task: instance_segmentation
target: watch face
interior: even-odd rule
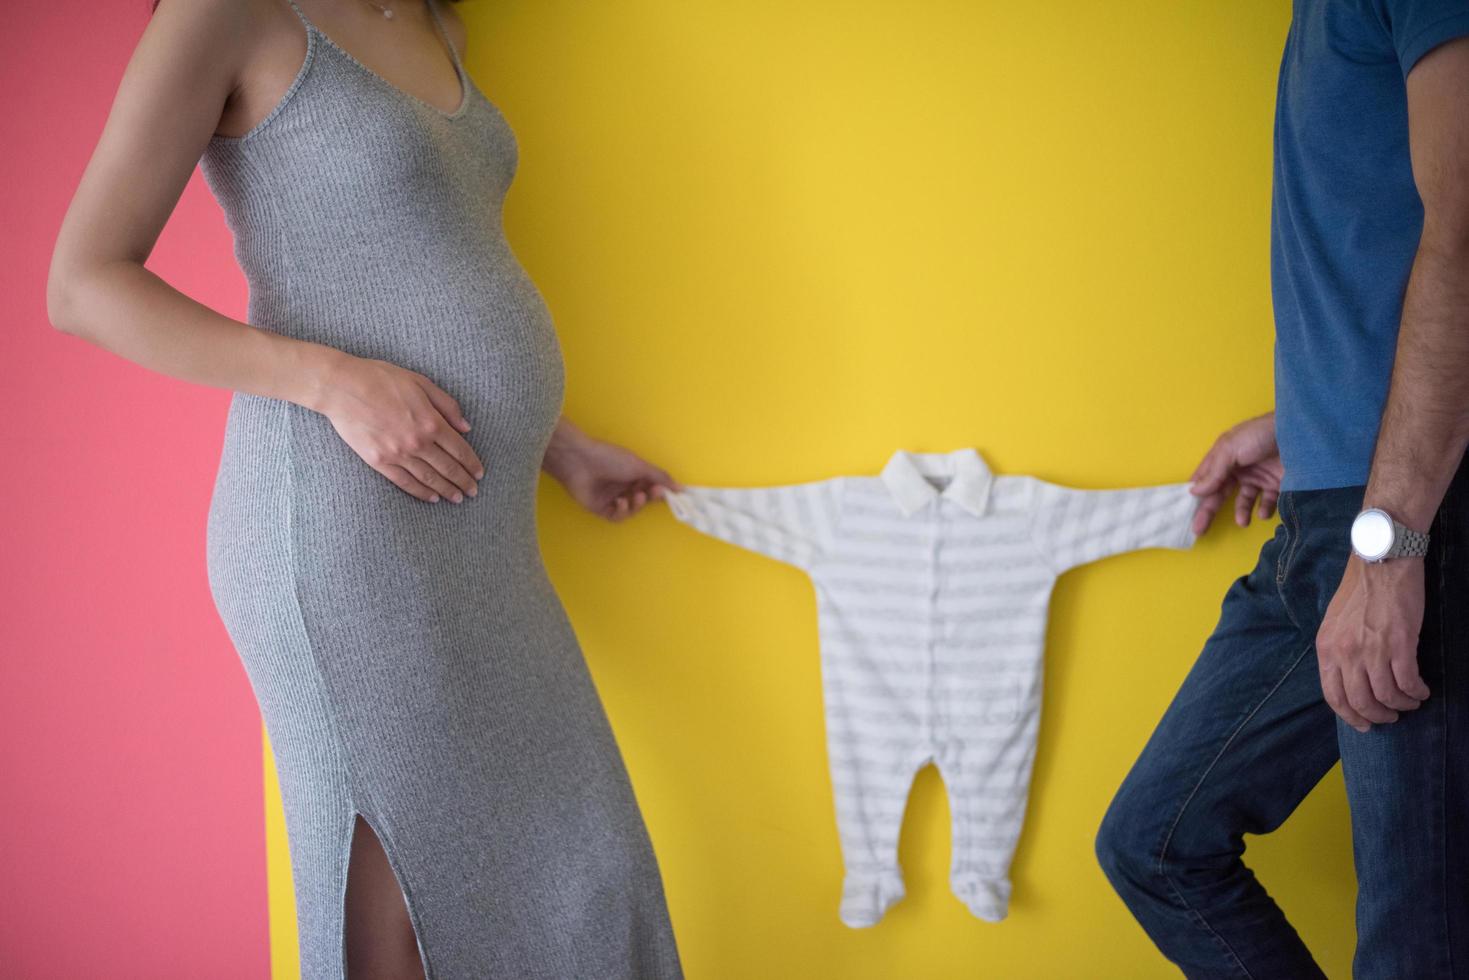
[[[1363,557],[1370,560],[1380,559],[1392,546],[1394,534],[1391,520],[1386,513],[1380,510],[1372,509],[1362,512],[1355,520],[1351,529],[1351,539],[1354,550]]]

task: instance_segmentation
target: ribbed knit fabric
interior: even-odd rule
[[[724,488],[689,486],[667,498],[674,515],[697,530],[805,570],[816,587],[829,760],[846,875],[839,914],[850,927],[873,926],[905,892],[897,855],[899,829],[914,773],[932,761],[943,775],[953,815],[952,890],[978,918],[994,922],[1006,918],[1011,890],[1009,868],[1023,823],[1039,724],[1043,654],[1049,599],[1056,578],[1068,568],[1130,550],[1155,547],[1187,548],[1195,539],[1190,525],[1197,502],[1186,483],[1103,490],[1074,489],[1026,476],[994,476],[976,451],[964,448],[947,454],[896,452],[878,477],[844,477],[778,487]]]
[[[422,372],[459,400],[473,427],[466,437],[487,467],[478,495],[459,504],[422,502],[394,486],[348,448],[325,417],[290,402],[238,393],[232,399],[208,524],[209,586],[260,704],[280,772],[299,920],[302,974],[308,980],[344,977],[343,908],[351,832],[358,812],[372,825],[400,882],[429,980],[671,978],[681,974],[656,861],[618,749],[570,624],[544,569],[536,535],[535,495],[542,456],[563,401],[563,364],[547,308],[505,242],[500,208],[518,159],[514,135],[464,71],[431,4],[430,9],[461,83],[462,105],[447,113],[393,86],[325,37],[300,10],[308,51],[291,88],[265,120],[241,138],[213,138],[200,164],[224,211],[248,283],[251,324]]]

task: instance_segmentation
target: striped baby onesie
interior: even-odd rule
[[[839,917],[849,927],[873,926],[905,892],[896,854],[899,830],[912,780],[921,766],[935,762],[945,783],[954,820],[951,888],[977,918],[998,922],[1008,913],[1010,864],[1023,821],[1038,730],[1043,652],[1049,597],[1057,577],[1067,569],[1115,554],[1150,547],[1187,548],[1196,540],[1190,526],[1197,500],[1184,483],[1105,490],[1075,489],[1024,475],[994,476],[976,450],[961,449],[947,454],[896,452],[878,477],[845,477],[766,488],[689,487],[666,497],[675,516],[697,530],[805,570],[816,590],[828,751],[845,877]]]

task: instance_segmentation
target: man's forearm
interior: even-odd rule
[[[1469,242],[1445,235],[1446,241],[1437,241],[1431,228],[1426,226],[1406,291],[1389,392],[1383,414],[1363,506],[1382,507],[1409,528],[1427,531],[1469,443]]]

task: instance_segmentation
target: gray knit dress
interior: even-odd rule
[[[503,117],[470,81],[431,2],[433,21],[461,82],[462,104],[448,113],[389,83],[330,40],[296,7],[308,37],[306,58],[288,92],[264,120],[242,137],[212,139],[200,164],[225,214],[248,285],[250,323],[421,372],[458,399],[473,428],[465,436],[487,467],[477,497],[429,504],[403,492],[352,452],[323,415],[283,400],[234,394],[207,524],[207,567],[211,592],[259,702],[280,773],[299,923],[302,973],[307,980],[344,977],[343,908],[351,831],[360,812],[378,835],[402,889],[429,980],[599,980],[681,977],[657,864],[621,756],[569,621],[544,569],[537,539],[535,501],[540,463],[563,401],[563,363],[547,308],[503,237],[501,204],[517,165],[516,142]]]

